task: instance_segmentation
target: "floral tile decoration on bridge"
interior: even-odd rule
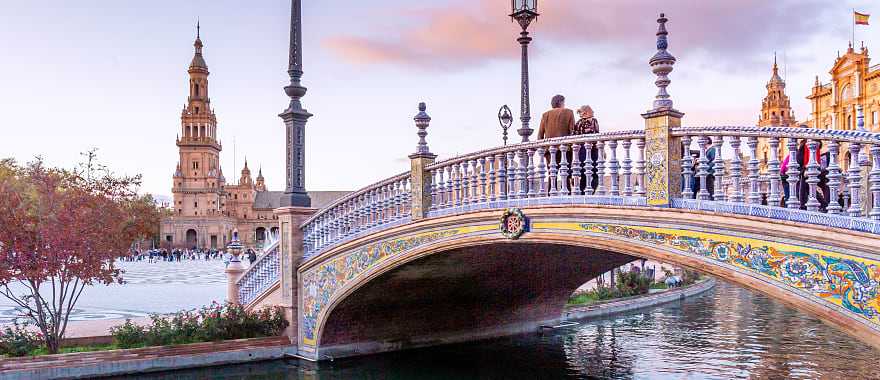
[[[578,229],[592,233],[613,235],[646,243],[685,252],[759,274],[769,279],[807,292],[813,296],[854,313],[876,325],[880,325],[880,292],[877,285],[880,280],[880,262],[868,259],[806,247],[733,236],[684,230],[596,223],[547,223],[541,227],[572,229],[565,224],[577,225]]]
[[[303,273],[302,278],[302,335],[302,343],[307,345],[314,346],[317,340],[317,322],[326,305],[330,304],[337,291],[349,283],[355,278],[373,268],[386,259],[400,254],[421,246],[451,237],[480,232],[497,230],[497,225],[476,225],[449,229],[411,235],[372,243],[329,259]]]

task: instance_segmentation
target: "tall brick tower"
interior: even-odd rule
[[[181,116],[181,132],[177,142],[179,150],[179,162],[173,178],[173,190],[175,214],[179,216],[203,216],[220,215],[224,202],[224,190],[225,182],[220,165],[219,157],[222,147],[217,138],[217,128],[216,117],[210,105],[208,78],[209,74],[208,68],[202,54],[203,45],[200,36],[200,29],[197,24],[197,37],[194,43],[195,52],[189,67],[189,95]]]

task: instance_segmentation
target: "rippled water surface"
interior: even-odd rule
[[[683,379],[750,378],[781,379],[785,378],[880,379],[880,351],[858,341],[811,317],[760,294],[720,281],[716,288],[702,295],[681,301],[599,320],[583,321],[581,325],[543,336],[527,335],[481,342],[415,350],[315,364],[291,360],[138,376],[142,379],[298,379],[452,379],[653,378]]]

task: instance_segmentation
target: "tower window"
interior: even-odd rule
[[[199,107],[197,107],[199,106],[195,107],[195,113],[198,114],[199,114]]]
[[[198,202],[196,202],[198,201],[194,202],[194,207],[198,208]]]
[[[200,88],[199,84],[195,84],[195,86],[194,90],[195,96],[199,96],[200,90],[199,92]]]
[[[781,116],[784,117],[785,117],[785,111],[781,111]]]

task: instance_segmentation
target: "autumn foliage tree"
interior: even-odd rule
[[[151,234],[153,213],[145,207],[143,198],[137,195],[140,177],[116,176],[95,161],[95,152],[85,153],[85,162],[78,167],[70,170],[46,167],[40,158],[22,166],[11,160],[0,161],[0,294],[14,303],[19,311],[38,328],[50,353],[57,353],[65,333],[70,315],[84,290],[92,285],[122,283],[122,271],[114,264],[117,258],[127,254],[132,242]]]

